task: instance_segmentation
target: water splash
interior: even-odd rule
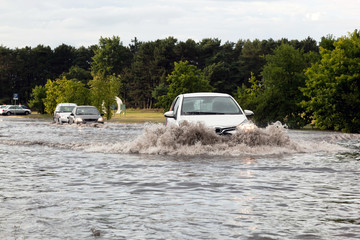
[[[194,123],[184,122],[179,126],[165,126],[161,124],[147,124],[138,127],[123,125],[105,125],[95,126],[52,125],[47,129],[41,127],[41,131],[35,131],[33,135],[26,137],[13,135],[8,132],[6,136],[0,134],[0,144],[15,145],[35,145],[89,152],[112,153],[128,153],[162,155],[175,155],[192,156],[196,155],[223,156],[262,156],[298,153],[331,152],[350,151],[358,149],[358,145],[360,134],[346,134],[335,132],[289,130],[279,122],[272,124],[265,128],[251,128],[237,129],[236,134],[221,136],[217,135],[214,130],[201,123]]]
[[[300,147],[288,137],[286,128],[279,123],[272,124],[265,128],[256,128],[252,131],[238,130],[235,134],[222,136],[216,134],[213,129],[207,127],[201,123],[190,123],[185,121],[179,126],[170,126],[166,127],[159,124],[150,124],[144,128],[144,132],[133,141],[127,142],[117,143],[111,146],[92,146],[91,151],[105,151],[115,153],[137,153],[150,154],[173,155],[226,155],[230,156],[247,155],[279,154],[299,152]]]

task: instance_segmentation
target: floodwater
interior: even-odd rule
[[[201,125],[186,125],[180,128],[166,128],[161,125],[112,124],[82,126],[53,124],[49,122],[24,118],[0,116],[0,239],[327,239],[360,239],[360,135],[347,133],[287,130],[279,124],[248,132],[241,132],[230,137],[219,137]]]

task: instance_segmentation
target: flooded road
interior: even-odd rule
[[[201,126],[187,126],[175,129],[167,129],[160,125],[112,124],[84,126],[57,125],[44,121],[0,116],[0,239],[360,239],[360,135],[328,132],[286,130],[280,125],[274,125],[251,133],[243,132],[231,137],[219,137]]]

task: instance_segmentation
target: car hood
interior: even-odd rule
[[[70,116],[71,112],[62,112],[58,113],[61,117],[66,117]]]
[[[244,114],[240,115],[182,115],[181,117],[181,121],[196,122],[201,122],[207,126],[208,127],[214,127],[214,128],[218,127],[222,128],[231,127],[237,126],[247,120],[246,116]]]

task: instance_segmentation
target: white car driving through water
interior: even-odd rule
[[[61,103],[57,105],[55,109],[53,119],[55,123],[63,124],[64,122],[68,123],[69,118],[71,111],[78,105],[74,103]]]
[[[166,118],[166,125],[176,124],[177,125],[184,121],[193,122],[201,122],[208,127],[214,128],[216,133],[220,135],[227,134],[231,134],[235,132],[237,128],[241,128],[242,126],[246,126],[249,122],[247,116],[253,115],[253,111],[247,110],[243,111],[234,98],[227,94],[221,93],[189,93],[187,94],[182,94],[177,96],[174,100],[169,111],[164,114]],[[254,128],[256,126],[252,124],[250,127]]]

